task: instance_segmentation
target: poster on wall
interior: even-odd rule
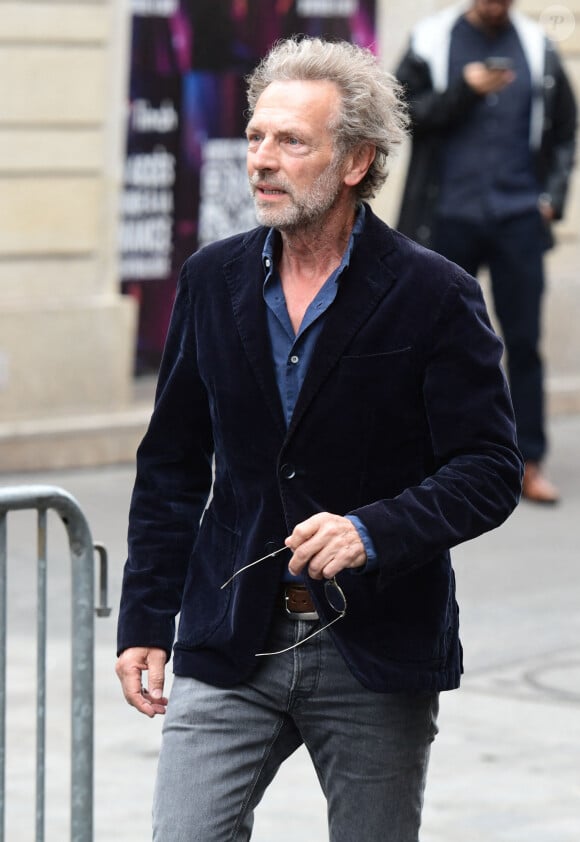
[[[131,56],[124,183],[121,207],[120,254],[122,290],[138,299],[139,311],[138,345],[136,353],[136,373],[155,373],[159,364],[174,297],[179,270],[186,257],[202,245],[252,227],[256,224],[245,168],[246,143],[244,138],[246,101],[244,79],[277,39],[299,34],[346,40],[372,49],[376,46],[375,0],[132,0]]]

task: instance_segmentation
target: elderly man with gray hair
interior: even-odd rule
[[[463,666],[449,548],[500,525],[518,502],[522,469],[508,389],[500,364],[502,346],[490,325],[477,282],[456,266],[389,229],[365,203],[386,180],[388,156],[404,136],[406,116],[398,84],[367,49],[315,39],[292,39],[278,43],[249,78],[248,175],[259,227],[200,249],[183,267],[160,374],[153,416],[138,453],[119,621],[117,671],[127,701],[147,717],[166,713],[154,803],[155,842],[221,842],[250,839],[255,808],[285,758],[305,743],[328,803],[331,842],[417,842],[430,746],[437,731],[438,692],[458,687]],[[172,653],[174,680],[169,701],[164,694],[164,670]],[[288,809],[300,810],[300,792]]]

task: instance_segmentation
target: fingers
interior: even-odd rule
[[[158,714],[164,714],[168,701],[163,694],[166,655],[164,650],[155,648],[135,647],[126,650],[119,656],[116,666],[116,673],[121,683],[126,701],[140,712],[151,718]],[[148,672],[148,687],[144,689],[142,681],[144,672]]]
[[[463,67],[463,75],[466,82],[477,94],[484,95],[499,91],[515,80],[515,74],[512,70],[506,69],[490,69],[482,62],[470,62]]]
[[[548,223],[553,221],[555,217],[555,213],[553,208],[549,202],[541,201],[539,203],[539,210],[542,217],[544,221]]]
[[[328,513],[319,513],[297,525],[286,541],[286,545],[294,552],[289,564],[289,570],[295,576],[306,570],[313,579],[329,579],[344,569],[362,566],[366,561],[366,554],[360,537],[353,523],[346,518]]]

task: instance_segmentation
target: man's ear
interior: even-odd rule
[[[376,148],[373,144],[368,143],[364,143],[355,148],[347,157],[347,165],[345,169],[344,182],[347,186],[354,186],[360,183],[363,179],[375,158]]]

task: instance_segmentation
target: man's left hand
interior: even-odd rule
[[[295,576],[306,570],[312,579],[330,579],[343,569],[362,567],[366,561],[366,553],[357,529],[349,519],[323,511],[311,517],[297,525],[284,543],[294,552],[289,564],[289,571]]]

